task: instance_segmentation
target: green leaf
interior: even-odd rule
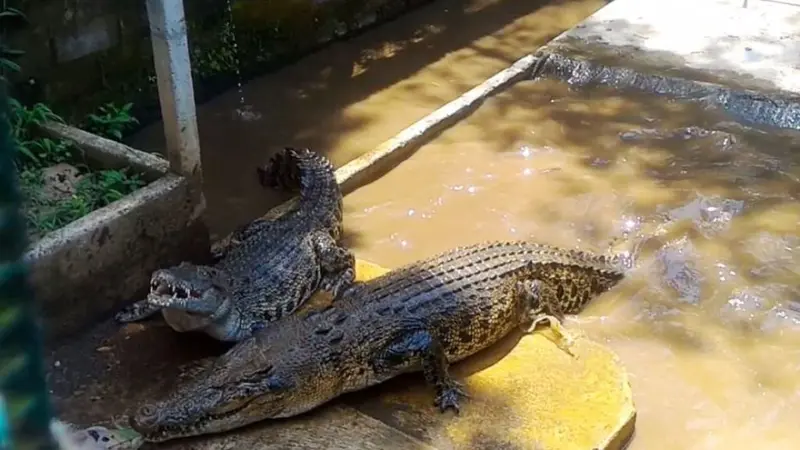
[[[5,59],[0,58],[0,69],[15,72],[20,72],[21,70],[21,66],[12,61]]]

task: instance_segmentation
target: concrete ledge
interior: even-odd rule
[[[345,195],[383,175],[412,154],[417,149],[443,131],[468,115],[479,107],[485,99],[505,89],[519,81],[533,77],[538,69],[540,61],[533,54],[522,58],[506,69],[501,71],[456,99],[446,104],[402,131],[373,150],[358,157],[337,170],[337,179]]]
[[[92,167],[106,169],[120,169],[128,166],[135,171],[143,174],[146,180],[152,181],[167,173],[169,169],[169,163],[161,157],[134,149],[121,143],[104,138],[65,124],[54,122],[49,122],[38,128],[41,133],[53,139],[61,139],[71,142],[82,151]]]
[[[168,162],[161,158],[63,124],[48,123],[39,130],[52,138],[70,140],[83,151],[91,167],[109,169],[129,167],[143,174],[149,184],[137,191],[82,218],[48,234],[31,246],[25,257],[31,265],[31,278],[39,304],[44,331],[48,339],[59,338],[81,329],[116,310],[134,298],[145,294],[151,273],[158,268],[185,260],[203,260],[209,257],[208,231],[200,218],[203,210],[198,191],[188,179],[168,173]]]
[[[506,69],[501,71],[456,99],[448,103],[405,129],[373,150],[358,157],[336,170],[336,179],[345,195],[373,181],[390,170],[409,157],[418,149],[446,129],[466,117],[478,108],[484,100],[500,92],[519,81],[535,77],[540,69],[543,61],[535,56],[531,55],[522,58]],[[274,219],[296,208],[299,197],[295,197],[271,209],[261,217],[268,220]],[[213,244],[214,248],[225,248],[230,242],[230,234]]]
[[[586,88],[598,85],[603,85],[619,89],[632,89],[685,101],[697,102],[703,105],[720,109],[730,115],[733,120],[754,125],[763,125],[781,128],[800,129],[800,100],[774,93],[768,94],[754,91],[730,88],[717,84],[642,72],[637,68],[603,65],[594,60],[581,57],[569,57],[559,54],[548,54],[550,47],[544,47],[540,54],[548,57],[539,75],[558,78],[572,85]]]
[[[151,273],[161,266],[175,264],[187,259],[202,260],[208,257],[208,233],[196,210],[196,196],[186,179],[173,175],[167,175],[126,197],[46,235],[32,246],[25,257],[31,266],[31,277],[47,338],[57,338],[79,330],[126,304],[132,298],[145,295]]]
[[[563,33],[538,51],[538,55],[549,58],[540,74],[554,76],[577,86],[605,85],[617,88],[631,88],[684,100],[696,101],[725,110],[737,121],[800,130],[800,7],[790,13],[785,5],[770,6],[762,2],[749,2],[760,6],[744,9],[741,1],[701,1],[681,0],[665,3],[654,0],[616,0],[596,13],[574,28]]]
[[[800,94],[800,7],[758,0],[751,0],[744,9],[742,0],[674,0],[667,2],[656,0],[615,0],[573,28],[561,34],[546,46],[548,52],[573,57],[581,56],[602,64],[629,67],[644,73],[657,73],[700,81],[714,82],[736,89],[745,89],[784,94]]]

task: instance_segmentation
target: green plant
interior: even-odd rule
[[[199,27],[190,24],[189,34],[199,37],[192,45],[191,57],[193,74],[199,78],[205,78],[219,74],[229,74],[236,73],[239,69],[236,38],[233,32],[233,27],[229,20],[224,20],[217,30],[204,38],[199,38],[205,34]]]
[[[6,6],[4,0],[0,14],[0,29],[3,29],[0,44],[0,81],[6,82],[6,74],[10,72],[20,73],[21,67],[13,60],[24,54],[24,51],[12,48],[7,45],[7,37],[6,32],[7,28],[6,23],[11,20],[22,20],[27,22],[27,18],[20,10]]]
[[[119,141],[123,138],[123,133],[139,122],[131,113],[133,103],[128,103],[120,107],[111,102],[99,107],[98,112],[88,115],[83,128],[92,133],[111,139]]]
[[[69,142],[35,136],[35,128],[48,121],[64,122],[63,120],[45,105],[38,103],[30,107],[25,107],[15,100],[10,100],[11,111],[12,137],[16,141],[18,152],[18,163],[26,167],[44,167],[72,160],[75,156],[75,149]]]
[[[136,174],[129,174],[128,169],[91,171],[77,160],[80,154],[77,148],[68,141],[40,136],[38,128],[46,122],[64,122],[62,118],[41,102],[27,107],[14,99],[9,99],[11,135],[17,149],[15,164],[19,174],[20,188],[25,199],[24,214],[34,240],[46,233],[55,230],[131,193],[145,184]],[[86,118],[86,129],[99,135],[118,140],[122,138],[122,133],[139,121],[131,115],[132,103],[120,107],[108,102]],[[0,25],[2,29],[0,43],[0,82],[6,83],[5,73],[20,72],[22,68],[11,59],[24,53],[5,46],[7,28],[3,22],[11,18],[25,18],[21,11],[6,7],[5,0],[0,8]],[[43,169],[61,163],[69,163],[80,170],[79,178],[73,185],[56,188],[45,182]]]
[[[20,174],[20,182],[27,204],[25,214],[29,229],[36,235],[42,235],[60,228],[98,209],[122,198],[140,188],[145,184],[137,174],[129,174],[128,168],[119,170],[105,170],[85,173],[74,187],[74,193],[67,198],[59,199],[48,198],[43,192],[44,182],[41,170],[23,170]]]
[[[129,174],[128,168],[119,170],[105,170],[90,173],[83,177],[77,187],[77,192],[85,197],[93,199],[94,204],[96,208],[104,206],[120,199],[136,190],[145,184],[137,174]]]

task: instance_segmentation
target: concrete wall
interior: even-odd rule
[[[70,127],[54,124],[43,131],[52,136],[73,141],[86,152],[87,158],[95,167],[112,168],[122,166],[133,167],[145,174],[150,183],[132,194],[45,236],[31,247],[26,256],[31,266],[31,274],[46,337],[52,339],[71,334],[111,314],[132,300],[145,296],[153,270],[188,260],[200,262],[210,260],[208,231],[202,220],[202,204],[199,200],[199,189],[188,179],[167,173],[167,162],[154,156]]]
[[[55,105],[60,113],[68,118],[77,118],[106,102],[134,102],[138,117],[159,115],[145,2],[129,0],[9,0],[8,6],[22,8],[30,20],[27,26],[16,26],[8,28],[11,45],[27,53],[19,60],[25,73],[16,79],[17,96],[27,101],[43,101]],[[393,18],[407,10],[432,0],[231,0],[235,34],[231,32],[227,0],[185,0],[197,97],[200,102],[236,84],[236,69],[246,78],[269,71],[303,55],[335,39],[352,35],[370,26]],[[233,51],[231,36],[237,41],[238,55]]]

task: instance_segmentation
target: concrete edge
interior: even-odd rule
[[[197,214],[197,191],[189,180],[174,174],[168,174],[129,195],[44,236],[27,250],[24,257],[30,268],[30,278],[36,297],[38,312],[47,342],[69,336],[118,309],[137,296],[144,295],[152,272],[162,266],[176,264],[183,260],[204,261],[209,260],[209,235],[203,221]]]
[[[668,4],[654,0],[616,0],[604,6],[548,43],[546,47],[566,56],[584,55],[595,61],[624,61],[623,65],[644,72],[681,76],[699,81],[708,81],[727,86],[736,90],[747,89],[781,95],[800,95],[799,71],[797,54],[800,47],[796,43],[800,34],[796,24],[800,17],[799,5],[761,1],[743,5],[741,0],[717,0],[698,2],[691,0],[674,0]],[[692,14],[685,14],[690,9]]]
[[[546,59],[541,70],[531,79],[550,76],[561,80],[573,86],[584,88],[599,85],[607,86],[619,90],[630,89],[680,100],[697,102],[703,105],[718,108],[731,116],[733,120],[749,124],[789,129],[800,130],[800,100],[790,95],[783,95],[727,86],[714,82],[698,81],[683,77],[662,75],[643,69],[625,67],[622,61],[609,65],[589,57],[572,55],[568,56],[558,53],[559,49],[545,46],[536,53]]]
[[[83,151],[86,157],[98,166],[107,169],[120,169],[126,167],[130,167],[134,170],[143,174],[146,180],[153,181],[166,174],[169,170],[169,164],[167,160],[155,155],[138,150],[118,142],[93,134],[72,126],[56,122],[48,122],[39,126],[39,131],[50,138],[61,139],[71,142]]]
[[[609,436],[607,440],[599,443],[597,448],[605,450],[623,450],[627,448],[634,439],[636,428],[637,414],[637,410],[630,381],[630,374],[618,354],[608,347],[598,342],[598,344],[602,346],[612,355],[616,365],[620,368],[621,380],[621,389],[629,400],[628,404],[630,408],[622,413],[619,418],[619,422],[615,428],[616,432]]]
[[[157,180],[128,195],[121,199],[94,211],[58,229],[46,234],[29,249],[24,256],[25,260],[32,264],[38,259],[55,253],[67,242],[85,240],[99,228],[108,222],[135,211],[160,193],[165,192],[170,192],[178,188],[184,179],[178,176],[172,175]]]
[[[414,437],[400,429],[391,426],[376,418],[362,412],[351,406],[340,404],[333,407],[340,410],[345,410],[354,412],[356,416],[365,420],[372,424],[376,427],[386,429],[387,431],[396,433],[401,435],[409,441],[414,443],[415,447],[421,450],[439,450],[433,446]]]
[[[522,58],[485,81],[406,128],[374,149],[352,160],[336,170],[336,178],[344,196],[373,181],[390,170],[409,157],[418,149],[442,131],[456,123],[473,112],[488,98],[525,79],[533,78],[541,67],[545,59],[531,54]],[[294,197],[289,200],[272,208],[260,217],[267,220],[273,220],[296,208],[299,197]],[[212,244],[213,248],[223,248],[230,243],[231,233]]]
[[[376,148],[358,157],[336,170],[337,179],[345,195],[376,179],[390,170],[439,133],[470,114],[482,104],[484,100],[504,90],[519,81],[532,77],[540,64],[540,59],[532,54],[522,58],[477,86],[436,110],[381,144]]]

